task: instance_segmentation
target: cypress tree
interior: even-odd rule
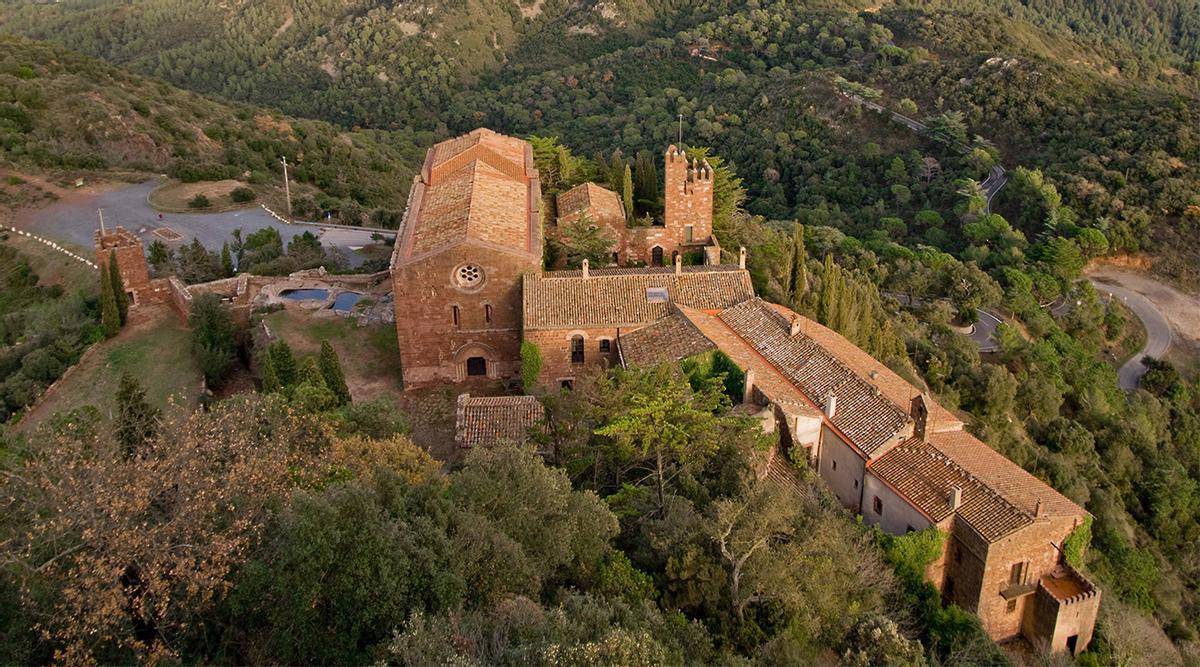
[[[836,271],[831,254],[826,254],[822,275],[821,288],[817,314],[820,322],[825,325],[833,328],[833,320],[836,316],[838,308],[837,303],[837,280]]]
[[[270,345],[268,352],[272,359],[272,364],[280,388],[287,388],[297,383],[297,369],[294,354],[286,341],[278,340]]]
[[[129,299],[126,293],[124,284],[120,274],[115,251],[109,255],[109,264],[108,268],[110,276],[110,283],[119,314],[122,326],[127,321],[129,304]]]
[[[622,199],[625,211],[626,220],[633,221],[635,213],[634,206],[634,201],[632,171],[629,165],[625,164],[622,185]]]
[[[116,302],[112,288],[111,273],[103,268],[100,271],[101,285],[100,289],[101,311],[101,320],[103,331],[106,337],[110,338],[116,335],[121,327],[119,308]]]
[[[657,172],[654,161],[650,153],[643,151],[637,154],[636,162],[635,187],[635,204],[639,206],[645,211],[657,214],[659,197]]]
[[[224,277],[232,277],[234,274],[234,269],[230,249],[229,243],[225,242],[222,249],[221,257],[222,269]]]
[[[808,291],[807,266],[806,268],[807,254],[804,239],[804,225],[797,223],[793,230],[793,262],[791,284],[791,298],[794,305],[799,305],[803,296]]]
[[[135,458],[154,437],[159,417],[159,410],[147,402],[145,391],[129,373],[123,373],[120,379],[119,386],[116,396],[117,411],[116,426],[116,438],[121,447],[123,455],[126,459]]]
[[[298,385],[308,384],[314,387],[328,388],[317,362],[314,357],[306,357],[300,366],[297,375]]]
[[[348,405],[352,399],[345,380],[343,371],[336,353],[328,341],[323,341],[318,363],[322,375],[326,384],[337,399],[339,405]]]
[[[268,349],[268,352],[261,355],[262,386],[261,393],[266,394],[275,393],[280,391],[281,387],[277,373],[276,373],[272,355]]]

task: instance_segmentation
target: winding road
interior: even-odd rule
[[[1175,292],[1144,276],[1109,268],[1102,268],[1087,277],[1098,293],[1120,299],[1142,322],[1147,332],[1146,345],[1118,370],[1119,387],[1129,392],[1137,389],[1141,379],[1148,369],[1142,360],[1146,357],[1160,359],[1166,354],[1172,344],[1172,329],[1167,317],[1150,297],[1161,300],[1164,292]]]

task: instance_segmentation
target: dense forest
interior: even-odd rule
[[[756,291],[833,327],[962,414],[981,438],[1088,509],[1095,516],[1083,569],[1106,591],[1097,636],[1084,665],[1198,663],[1200,649],[1200,383],[1159,361],[1134,394],[1122,393],[1104,353],[1130,340],[1129,314],[1080,280],[1086,262],[1112,254],[1149,253],[1156,271],[1186,285],[1200,285],[1200,13],[1195,1],[923,2],[589,2],[469,0],[447,3],[98,1],[78,4],[23,3],[0,8],[0,30],[66,45],[107,63],[22,38],[0,38],[0,156],[46,169],[124,167],[204,179],[242,173],[269,179],[280,156],[300,164],[296,177],[325,193],[311,209],[344,211],[343,220],[395,225],[411,175],[431,142],[481,125],[532,139],[547,196],[588,178],[623,192],[637,216],[656,214],[661,191],[654,169],[666,145],[679,140],[717,167],[717,237],[727,250],[747,245]],[[461,469],[443,473],[403,436],[403,423],[379,427],[376,412],[337,404],[310,363],[307,375],[264,387],[267,398],[231,403],[182,423],[158,424],[133,457],[108,433],[87,431],[87,417],[66,417],[31,441],[5,443],[4,470],[36,470],[39,488],[5,495],[6,562],[0,602],[0,662],[148,657],[220,662],[577,663],[843,662],[847,664],[977,664],[1003,661],[966,616],[941,607],[915,579],[929,536],[888,542],[835,511],[815,479],[780,488],[754,484],[746,474],[756,441],[720,388],[729,378],[664,369],[592,377],[566,396],[552,396],[547,466],[503,452],[475,453]],[[193,472],[197,463],[166,446],[221,431],[211,455],[261,450],[265,423],[294,463],[286,472],[250,455],[245,470],[222,470],[221,494],[254,480],[236,514],[208,522],[170,510],[173,489],[150,486],[138,504],[124,505],[109,485]],[[641,463],[615,418],[647,404],[662,410],[645,416],[685,425],[692,446],[671,451],[672,480],[627,478]],[[756,590],[739,599],[712,531],[725,523],[787,535],[753,565]],[[22,326],[39,289],[26,271],[12,271],[6,349],[33,350]],[[73,516],[41,541],[28,539],[67,490],[115,509],[104,516]],[[982,308],[1008,316],[988,355],[952,329]],[[251,263],[321,262],[264,237],[242,248]],[[215,249],[195,248],[161,260],[163,269],[223,272]],[[150,565],[107,588],[89,573],[145,555]],[[98,335],[94,301],[56,297],[76,315],[79,336]],[[148,558],[158,546],[200,541],[225,546],[220,552]],[[852,95],[921,121],[929,130],[917,133],[855,102]],[[608,255],[595,239],[552,248],[572,259]],[[1008,183],[991,202],[979,185],[996,164],[1008,168]],[[157,522],[153,539],[119,543],[148,514]],[[794,509],[737,523],[738,512],[783,504]],[[92,598],[109,602],[72,615],[65,606]],[[1058,299],[1078,304],[1057,316],[1044,306]],[[855,564],[850,571],[821,569],[830,559]],[[374,591],[356,585],[359,575],[380,582]],[[33,484],[12,472],[6,484]]]

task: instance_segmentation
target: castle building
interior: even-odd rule
[[[707,164],[690,162],[673,146],[666,152],[666,214],[660,227],[629,227],[616,194],[593,184],[584,184],[559,196],[559,225],[584,214],[618,239],[616,263],[647,263],[652,266],[543,271],[538,178],[528,143],[483,129],[434,145],[414,185],[392,261],[397,327],[405,388],[469,381],[475,376],[515,380],[519,375],[521,342],[535,344],[541,355],[540,383],[567,387],[591,365],[644,366],[721,350],[746,374],[743,407],[759,417],[764,429],[779,436],[772,465],[807,459],[843,506],[892,535],[934,527],[946,534],[945,549],[925,573],[946,601],[976,613],[993,639],[1026,638],[1053,651],[1077,654],[1089,644],[1099,609],[1100,591],[1065,561],[1066,540],[1089,519],[1087,512],[968,433],[960,419],[838,334],[787,309],[755,298],[742,249],[737,264],[723,264],[712,236],[712,170]],[[541,414],[527,399],[497,401],[465,398],[459,404],[459,443],[467,447],[520,437]],[[703,264],[684,266],[683,254],[702,249]]]
[[[95,238],[96,263],[103,270],[107,270],[112,257],[115,256],[117,267],[128,296],[130,305],[139,305],[151,299],[152,289],[148,265],[141,239],[121,226],[108,230],[96,230]]]
[[[558,213],[557,223],[549,233],[554,236],[562,226],[585,216],[615,241],[613,264],[642,264],[652,266],[670,265],[681,254],[694,253],[705,263],[719,264],[719,249],[712,235],[713,171],[707,161],[689,160],[683,152],[672,144],[664,154],[664,213],[661,223],[647,226],[632,226],[634,221],[628,220],[619,194],[592,183],[584,183],[558,195],[556,201]]]
[[[1079,653],[1090,643],[1099,608],[1100,590],[1065,562],[1064,547],[1069,536],[1087,520],[1089,513],[967,432],[962,421],[837,333],[783,307],[752,298],[722,310],[698,309],[676,303],[668,316],[621,339],[618,354],[625,365],[648,365],[662,360],[675,361],[714,350],[723,351],[746,375],[744,404],[764,417],[764,429],[778,434],[777,458],[809,461],[844,507],[861,515],[866,522],[896,536],[933,526],[947,534],[945,548],[925,574],[940,591],[944,601],[976,613],[991,638],[1001,641],[1022,636],[1055,652]]]

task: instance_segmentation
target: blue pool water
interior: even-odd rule
[[[299,300],[323,300],[328,298],[328,291],[323,289],[297,289],[293,290],[286,290],[281,292],[281,296],[288,299]]]
[[[331,308],[336,311],[347,312],[353,309],[356,303],[362,298],[362,294],[354,292],[343,292],[337,296]]]

